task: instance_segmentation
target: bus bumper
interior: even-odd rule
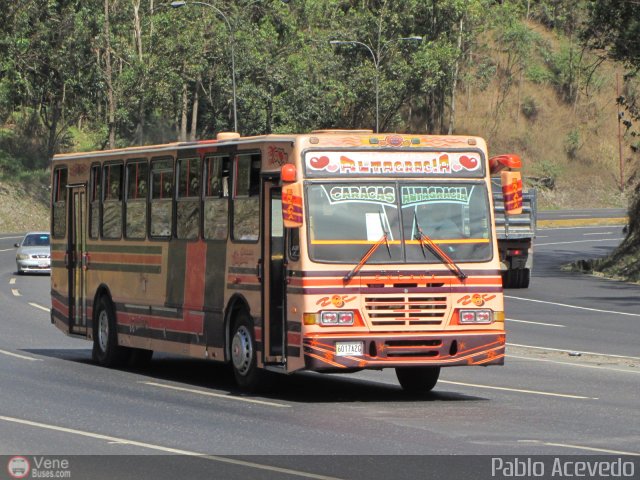
[[[315,335],[305,336],[303,344],[306,369],[314,371],[352,369],[372,369],[415,366],[503,365],[505,350],[505,333],[501,331],[490,332],[439,332],[415,334],[411,333],[404,334],[364,335]]]

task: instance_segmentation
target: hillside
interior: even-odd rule
[[[35,230],[49,230],[49,189],[48,184],[43,177],[39,176],[29,183],[24,183],[20,181],[11,181],[4,179],[0,179],[0,233],[20,233]]]
[[[619,158],[617,89],[629,95],[638,90],[637,83],[616,83],[623,73],[622,66],[612,61],[605,61],[594,67],[598,60],[585,54],[574,68],[577,76],[590,74],[589,78],[576,81],[578,88],[568,95],[562,69],[569,51],[576,56],[583,55],[568,39],[530,21],[528,26],[535,36],[534,46],[523,69],[500,73],[513,61],[496,45],[492,53],[498,72],[486,88],[481,89],[474,85],[462,86],[458,92],[457,132],[478,134],[487,138],[491,154],[516,153],[522,156],[524,173],[530,185],[538,187],[540,209],[627,207],[629,188],[634,182],[633,172],[637,165],[629,157],[624,160],[625,193],[620,192],[620,163]],[[629,145],[633,138],[622,136],[621,143],[624,152],[629,152]],[[554,187],[546,188],[551,182]]]

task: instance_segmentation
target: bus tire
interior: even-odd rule
[[[231,363],[235,379],[238,386],[244,390],[249,391],[257,391],[264,387],[265,383],[265,372],[257,367],[257,351],[252,321],[246,311],[241,311],[237,315],[233,324],[231,339]]]
[[[125,365],[129,358],[130,350],[124,347],[118,346],[117,333],[117,327],[115,311],[112,302],[104,295],[98,299],[94,321],[92,358],[100,365],[111,368]]]
[[[130,367],[137,368],[143,368],[149,365],[151,361],[153,354],[153,350],[144,349],[140,348],[130,348],[130,357],[128,363]]]
[[[427,366],[425,367],[399,367],[395,368],[397,378],[404,391],[411,394],[424,394],[430,392],[435,386],[439,378],[440,372],[440,367],[435,367]]]

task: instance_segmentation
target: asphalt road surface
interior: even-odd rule
[[[0,455],[61,456],[72,459],[71,478],[168,478],[451,478],[484,478],[492,456],[569,455],[605,455],[609,458],[640,454],[640,286],[562,271],[560,266],[576,259],[603,256],[622,240],[621,226],[540,229],[536,242],[535,265],[529,290],[506,290],[508,347],[505,367],[444,368],[439,383],[428,397],[410,398],[399,388],[393,371],[365,372],[343,376],[308,373],[278,378],[273,393],[256,397],[238,392],[227,369],[209,362],[159,355],[147,368],[136,370],[109,370],[92,364],[89,342],[66,337],[49,323],[49,276],[19,276],[15,274],[15,235],[0,234]]]

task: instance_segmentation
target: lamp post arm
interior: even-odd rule
[[[370,46],[363,42],[355,40],[332,40],[328,43],[335,45],[343,44],[353,44],[362,46],[368,50],[373,60],[375,68],[378,69],[378,58],[373,50]]]
[[[415,36],[410,37],[402,37],[391,39],[381,45],[378,58],[380,62],[386,52],[388,46],[394,43],[398,43],[404,41],[414,41],[421,42],[423,37]]]

